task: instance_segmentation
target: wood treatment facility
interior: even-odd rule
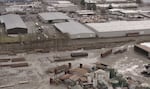
[[[13,14],[7,14],[9,15],[4,15],[0,16],[0,23],[3,24],[4,24],[4,28],[7,34],[24,34],[28,33],[28,31],[27,27],[22,19],[19,15]]]
[[[108,37],[118,37],[133,36],[148,35],[150,34],[150,20],[145,20],[141,21],[115,21],[103,23],[91,23],[85,24],[94,30],[99,38]]]

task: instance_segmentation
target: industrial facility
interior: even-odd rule
[[[149,0],[0,0],[0,89],[150,89],[150,11]]]

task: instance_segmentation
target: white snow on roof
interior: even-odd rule
[[[0,21],[4,23],[6,27],[7,31],[8,29],[19,28],[27,28],[25,24],[19,15],[11,14],[6,15],[0,16]]]
[[[73,21],[69,22],[61,23],[57,23],[56,22],[55,27],[61,31],[61,32],[65,33],[74,34],[87,33],[94,33],[94,32],[90,30],[90,29],[83,25],[77,22]]]
[[[150,48],[150,42],[146,42],[139,44],[142,45],[146,46]]]
[[[109,32],[118,31],[122,31],[137,30],[144,30],[145,29],[150,30],[150,20],[147,20],[143,21],[115,21],[103,23],[91,23],[85,24],[92,28],[96,30],[98,32]]]
[[[39,16],[43,18],[43,19],[47,21],[48,20],[58,20],[67,19],[71,19],[71,18],[67,16],[67,15],[60,12],[47,12],[43,13],[39,13]]]

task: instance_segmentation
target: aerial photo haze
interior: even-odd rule
[[[150,89],[150,0],[0,0],[0,89]]]

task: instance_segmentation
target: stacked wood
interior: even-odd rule
[[[25,67],[29,66],[27,62],[16,62],[18,63],[14,63],[10,64],[10,67],[14,68],[19,67]]]
[[[113,52],[114,54],[123,53],[127,51],[127,48],[122,48],[120,49],[119,49]]]
[[[11,61],[14,62],[26,61],[25,58],[21,57],[19,58],[12,58]]]
[[[43,49],[35,49],[34,52],[41,53],[49,53],[49,50]]]
[[[98,63],[94,63],[96,64],[96,68],[105,70],[106,69],[108,68],[108,65],[103,63],[97,62]]]
[[[62,66],[58,66],[53,68],[48,69],[46,72],[51,73],[60,74],[58,73],[64,72],[68,70],[69,70],[69,66],[67,65],[60,65]]]
[[[2,63],[1,65],[0,63],[0,67],[10,67],[10,63]]]
[[[71,57],[84,57],[88,56],[88,53],[86,52],[75,52],[77,53],[73,52],[75,53],[71,53]]]
[[[112,53],[112,49],[108,49],[110,50],[107,50],[102,53],[101,54],[101,58],[103,58],[111,54]]]
[[[0,64],[0,67],[10,67],[14,68],[19,67],[25,67],[29,66],[27,62],[17,62],[13,63],[6,63]]]
[[[55,57],[54,60],[56,62],[66,61],[70,61],[75,60],[74,58],[70,57]]]
[[[0,62],[6,62],[10,61],[10,58],[2,58],[1,57]]]

